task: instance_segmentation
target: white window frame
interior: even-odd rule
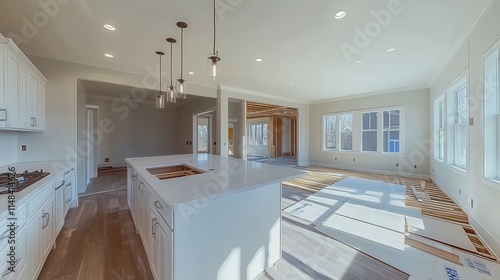
[[[337,151],[339,146],[338,145],[338,136],[339,124],[338,119],[339,119],[337,114],[326,114],[322,115],[322,133],[321,138],[322,144],[321,144],[323,152],[324,151]],[[335,130],[333,131],[326,131],[326,118],[329,117],[334,117],[335,119]],[[331,148],[327,148],[326,145],[327,145],[326,136],[327,133],[334,133],[334,143],[335,147]]]
[[[467,170],[468,136],[468,101],[467,101],[465,113],[463,120],[460,116],[459,94],[463,91],[465,91],[466,99],[468,98],[467,83],[460,87],[455,90],[454,97],[454,103],[453,105],[455,109],[454,112],[454,125],[453,123],[454,129],[454,159],[455,159],[453,164],[460,169]],[[457,163],[457,156],[460,152],[458,149],[458,144],[459,140],[458,138],[462,135],[459,135],[459,131],[462,129],[466,130],[465,131],[466,141],[466,145],[465,164]]]
[[[484,104],[483,134],[484,140],[483,150],[484,166],[483,183],[500,191],[500,104],[500,39],[483,55],[483,76]]]
[[[446,139],[446,111],[445,98],[444,94],[439,95],[434,102],[434,159],[444,163],[446,155],[445,143]]]
[[[401,133],[402,135],[401,128],[401,120],[402,112],[399,108],[396,108],[392,109],[387,109],[382,111],[382,128],[381,126],[382,132],[382,153],[389,154],[394,154],[398,155],[402,153],[401,140]],[[384,151],[384,133],[388,131],[388,136],[390,139],[390,133],[398,130],[399,136],[397,141],[399,146],[399,151],[397,152]],[[389,112],[389,116],[391,111],[399,111],[399,125],[397,129],[391,128],[391,123],[390,116],[389,119],[389,128],[386,129],[384,126],[384,120],[385,112]],[[388,142],[388,151],[390,146]]]
[[[248,145],[255,146],[268,146],[269,144],[269,126],[267,122],[254,122],[248,124]],[[256,140],[260,140],[261,139],[257,139],[257,127],[261,127],[262,131],[262,143],[258,143],[261,142]],[[255,139],[252,139],[256,141],[257,141],[252,144],[251,141],[252,141],[251,137],[251,133],[250,133],[252,126],[256,128],[255,135]],[[267,125],[267,143],[264,143],[265,138],[266,139],[264,136],[264,126]]]
[[[467,110],[465,119],[466,135],[466,145],[465,143],[466,153],[465,157],[466,165],[457,164],[456,159],[457,150],[456,143],[457,143],[456,134],[457,128],[459,128],[461,124],[457,124],[458,110],[457,91],[465,86],[466,90],[467,100],[469,95],[468,84],[468,75],[466,70],[451,83],[444,92],[445,98],[446,121],[445,144],[445,163],[449,166],[463,174],[467,174],[469,153],[468,107],[468,99],[467,102]]]
[[[361,137],[360,141],[361,145],[360,147],[360,151],[364,153],[378,153],[379,151],[379,142],[380,144],[379,138],[378,140],[380,134],[378,130],[380,129],[380,123],[379,125],[380,120],[379,115],[380,110],[372,110],[368,111],[364,111],[360,113],[361,125],[361,133],[360,137]],[[376,150],[374,151],[367,151],[363,150],[363,132],[369,132],[372,131],[376,132]],[[371,114],[373,113],[377,114],[376,115],[376,129],[368,128],[370,129],[364,129],[363,126],[363,114]],[[369,119],[369,127],[371,127],[371,116]]]
[[[339,134],[340,137],[339,138],[340,145],[338,145],[339,150],[342,151],[353,151],[353,140],[354,134],[353,130],[354,114],[352,113],[341,113],[343,114],[339,114],[339,121],[338,125],[340,133]],[[342,135],[345,131],[349,131],[349,129],[343,129],[342,126],[342,118],[346,116],[350,116],[351,118],[351,124],[350,128],[351,136],[351,149],[343,149],[343,143],[342,139],[343,139]]]

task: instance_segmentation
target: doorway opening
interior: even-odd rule
[[[89,184],[91,179],[97,177],[97,160],[96,162],[97,154],[97,150],[96,139],[94,139],[97,125],[97,115],[99,107],[91,105],[86,105],[85,110],[85,151],[85,183],[87,187]]]
[[[210,153],[210,117],[206,116],[198,116],[197,119],[197,153]]]

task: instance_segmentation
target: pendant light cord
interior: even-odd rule
[[[159,79],[160,78],[159,84],[160,84],[159,94],[161,94],[161,89],[162,87],[161,88],[162,81],[162,77],[161,79],[162,74],[162,70],[161,63],[162,65],[161,60],[161,55],[159,55],[160,61],[160,70],[159,77],[160,75]]]
[[[213,54],[216,55],[216,0],[213,0],[213,26],[214,30],[213,35],[214,33],[213,51]]]

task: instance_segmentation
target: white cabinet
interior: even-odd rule
[[[173,245],[172,232],[156,209],[153,202],[151,205],[151,226],[152,230],[150,239],[151,241],[150,264],[154,278],[160,280],[172,280],[172,265],[173,261],[172,257],[173,251]]]
[[[43,190],[48,191],[52,194],[45,200],[42,207],[38,209],[28,222],[27,231],[27,245],[30,250],[30,253],[28,259],[28,274],[33,279],[37,278],[43,266],[43,264],[53,246],[55,237],[54,230],[54,195],[52,192],[53,189],[50,187]],[[31,200],[37,200],[37,196]],[[40,204],[36,201],[32,204]]]
[[[54,206],[55,213],[54,218],[55,230],[56,234],[59,233],[62,228],[64,224],[65,208],[65,198],[64,193],[66,182],[64,178],[64,175],[60,175],[56,180],[54,184],[55,195]]]
[[[0,129],[7,130],[40,131],[45,130],[45,84],[47,80],[34,65],[11,40],[4,37],[0,33],[0,81],[2,82],[0,86]]]
[[[150,251],[150,243],[151,227],[149,221],[150,221],[149,198],[150,196],[149,191],[142,180],[139,180],[138,189],[138,194],[136,206],[137,211],[138,215],[137,216],[139,227],[139,233],[142,237],[144,248],[148,255]]]

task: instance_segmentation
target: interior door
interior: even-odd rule
[[[85,156],[86,176],[85,180],[87,185],[90,183],[90,179],[97,177],[97,171],[96,156],[97,150],[96,141],[92,138],[96,136],[92,132],[96,129],[97,115],[97,110],[98,108],[86,106],[86,127],[85,131],[86,137],[86,152]]]

